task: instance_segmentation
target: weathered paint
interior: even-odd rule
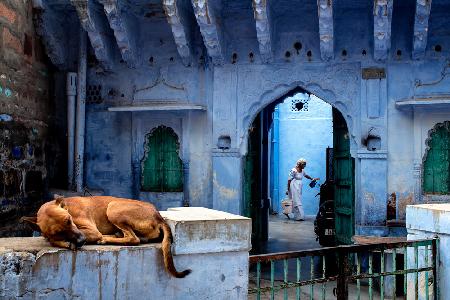
[[[140,197],[139,184],[139,163],[142,158],[143,138],[152,128],[163,125],[172,127],[181,138],[181,158],[186,169],[186,189],[183,198],[191,205],[200,205],[238,212],[242,198],[242,157],[247,151],[248,130],[257,113],[269,104],[299,86],[313,93],[336,108],[343,114],[349,129],[352,156],[355,160],[356,191],[355,218],[357,233],[387,235],[390,231],[384,226],[388,196],[395,192],[398,196],[397,206],[413,197],[413,203],[436,200],[423,195],[421,190],[423,157],[428,133],[437,123],[448,120],[448,105],[438,109],[439,105],[396,107],[396,101],[433,96],[445,101],[450,83],[447,61],[450,47],[449,34],[441,29],[450,26],[450,5],[441,1],[433,1],[428,18],[428,38],[425,53],[419,60],[412,60],[415,19],[423,16],[415,16],[416,1],[290,1],[270,1],[270,12],[262,25],[270,24],[273,61],[267,64],[259,48],[258,30],[252,1],[237,1],[189,0],[185,12],[190,21],[185,23],[180,15],[165,15],[163,3],[148,8],[139,1],[130,1],[133,5],[127,12],[136,16],[137,24],[132,33],[142,54],[133,71],[120,61],[120,55],[111,56],[111,72],[104,72],[94,61],[89,69],[89,84],[102,86],[104,102],[88,105],[87,148],[87,186],[103,189],[108,194]],[[126,105],[144,105],[150,102],[162,102],[198,104],[207,107],[204,112],[107,112],[108,107]],[[73,33],[79,26],[73,6],[58,6],[54,0],[46,0],[50,13],[40,16],[46,20],[53,20],[64,12],[70,21],[62,30]],[[326,50],[335,57],[322,61],[320,28],[325,25],[333,27],[333,52],[328,45]],[[173,39],[181,30],[191,36],[192,58],[197,64],[189,66],[183,61],[187,56],[179,51],[187,45],[183,39]],[[366,141],[371,133],[379,137],[380,149],[373,151],[367,149]],[[373,67],[384,69],[384,77],[363,78],[362,73]],[[221,187],[236,190],[236,196],[232,201],[219,191]],[[219,149],[218,142],[222,136],[230,140],[229,149]],[[318,13],[318,4],[326,5],[327,17]],[[73,53],[74,45],[67,42],[65,52]],[[47,51],[50,56],[62,52],[55,48]],[[110,50],[117,50],[117,43],[114,39]],[[400,208],[398,218],[404,217]],[[51,31],[44,31],[50,39]]]

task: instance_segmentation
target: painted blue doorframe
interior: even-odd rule
[[[273,113],[272,139],[272,160],[273,162],[271,170],[272,188],[273,186],[272,193],[272,201],[271,206],[273,212],[279,212],[280,203],[279,192],[279,171],[278,173],[279,167],[279,110],[278,106],[276,106]]]

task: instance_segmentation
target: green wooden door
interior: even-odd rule
[[[435,131],[431,135],[427,143],[428,149],[424,163],[423,190],[425,194],[450,194],[450,122],[448,121],[438,125]]]
[[[179,144],[177,135],[172,129],[164,126],[160,126],[151,132],[147,137],[144,159],[142,165],[141,189],[144,191],[157,192],[183,192],[183,180],[184,174],[182,166],[182,162],[179,156]]]
[[[333,108],[333,144],[334,149],[333,162],[333,169],[335,188],[334,196],[335,210],[335,221],[336,239],[339,244],[350,244],[352,243],[351,239],[354,234],[354,161],[350,154],[350,138],[347,126],[345,120],[339,111]]]
[[[260,165],[261,155],[261,136],[260,117],[258,115],[252,125],[249,133],[248,144],[248,151],[244,159],[243,201],[243,215],[252,219],[252,236],[251,234],[253,250],[257,250],[262,233],[261,214],[261,192],[260,183],[261,169]]]

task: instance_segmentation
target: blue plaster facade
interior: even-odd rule
[[[286,197],[285,193],[289,171],[296,165],[296,161],[301,157],[307,159],[307,166],[304,172],[313,177],[319,177],[322,184],[326,178],[326,147],[333,147],[332,106],[313,95],[309,98],[308,94],[300,93],[292,97],[286,98],[281,104],[277,105],[279,117],[278,116],[279,135],[278,139],[279,143],[278,154],[272,153],[273,157],[278,157],[278,169],[271,168],[272,173],[271,178],[275,176],[279,176],[279,184],[277,190],[278,194],[276,199],[282,199]],[[316,196],[319,191],[319,184],[312,189],[308,185],[310,181],[305,178],[303,186],[303,207],[306,215],[316,215],[319,207],[319,198]],[[293,110],[292,105],[293,101],[299,101],[306,103],[300,111]],[[280,212],[281,208],[280,201],[271,201],[278,204],[273,210]],[[274,191],[272,190],[271,196],[274,197]]]
[[[429,10],[421,1],[315,1],[251,1],[231,0],[153,1],[150,6],[139,0],[129,1],[134,5],[121,7],[115,17],[123,21],[107,26],[115,19],[107,16],[106,1],[97,2],[95,14],[85,10],[81,1],[41,0],[41,32],[50,57],[61,70],[74,70],[72,43],[54,46],[61,30],[73,30],[82,25],[89,33],[91,62],[88,69],[87,85],[102,85],[102,102],[87,105],[85,183],[88,188],[102,189],[105,194],[139,198],[153,201],[161,208],[182,203],[238,213],[242,212],[242,159],[247,151],[248,130],[256,115],[269,104],[298,87],[314,94],[341,112],[347,123],[351,144],[351,154],[356,163],[355,233],[385,235],[396,234],[385,225],[388,195],[396,194],[397,219],[405,219],[405,205],[430,200],[421,193],[422,161],[429,132],[437,123],[450,119],[448,61],[450,50],[450,33],[443,29],[450,27],[450,3],[443,0],[434,0]],[[178,135],[181,147],[180,156],[184,164],[185,191],[181,194],[152,195],[139,192],[140,165],[146,133],[160,125],[171,126]],[[110,112],[111,107],[146,105],[151,108],[161,103],[196,104],[204,106],[204,111],[178,110],[129,112]],[[366,144],[369,133],[377,136],[381,142],[375,151],[368,150]],[[225,139],[231,143],[226,147],[221,147],[219,141]],[[417,103],[416,99],[426,99],[426,104]],[[113,8],[123,1],[111,1]],[[105,55],[104,47],[108,47],[109,56]],[[65,27],[59,26],[65,17]]]

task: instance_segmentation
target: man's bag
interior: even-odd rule
[[[286,198],[281,201],[281,205],[283,209],[283,214],[288,214],[292,213],[293,206],[293,202],[292,199],[288,198]]]

